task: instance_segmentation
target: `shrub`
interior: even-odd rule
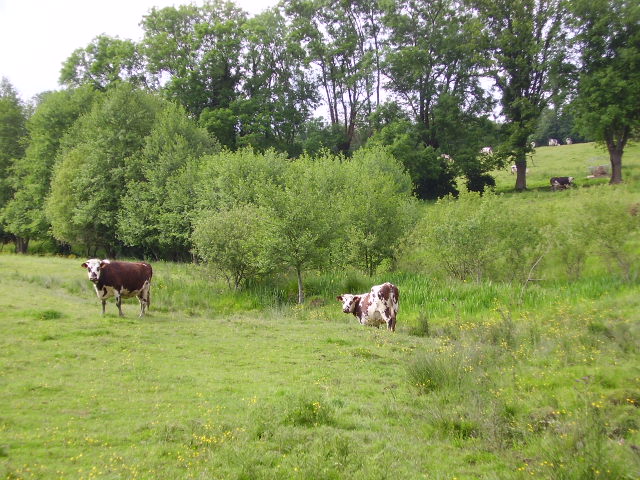
[[[258,207],[250,205],[241,205],[217,212],[213,211],[202,211],[196,222],[192,237],[197,255],[224,276],[230,288],[239,289],[247,280],[266,272],[270,269],[270,263],[264,252],[269,238],[269,227],[270,223],[266,212]]]
[[[430,325],[428,316],[424,312],[420,312],[415,324],[409,327],[409,334],[414,336],[425,337],[429,337],[431,333]]]
[[[428,393],[441,389],[458,387],[462,384],[465,372],[461,360],[457,354],[448,355],[443,353],[435,352],[425,352],[417,356],[409,364],[407,368],[410,383],[414,386],[422,393]]]
[[[638,236],[640,232],[640,217],[637,200],[620,189],[606,187],[593,188],[594,192],[588,192],[587,197],[581,206],[580,211],[581,222],[577,224],[577,231],[585,243],[592,245],[595,254],[601,256],[609,268],[620,273],[625,281],[630,282],[635,281],[640,273],[640,255],[637,248]]]
[[[333,416],[334,418],[333,408],[328,404],[307,394],[302,394],[296,398],[292,398],[288,403],[284,419],[285,423],[292,424],[297,426],[312,427],[324,424],[329,424],[333,423]]]

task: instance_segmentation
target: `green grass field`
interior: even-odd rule
[[[402,287],[397,333],[363,327],[352,316],[344,315],[334,297],[355,280],[328,274],[309,277],[307,305],[300,307],[289,302],[287,290],[256,288],[236,295],[192,265],[155,262],[150,315],[139,319],[137,299],[124,301],[125,318],[119,318],[112,298],[104,318],[80,258],[20,256],[0,254],[0,475],[8,479],[520,479],[640,479],[640,297],[637,283],[625,283],[603,270],[595,269],[579,280],[550,282],[531,288],[519,303],[520,285],[444,283],[417,274],[393,273],[370,281],[390,280]],[[553,175],[587,175],[591,145],[539,148],[530,173],[530,186],[540,190],[520,195],[518,201],[562,201],[570,192],[545,193],[544,178]],[[624,175],[635,181],[640,152],[635,146],[625,158],[631,165]],[[497,187],[507,192],[514,180],[510,173],[501,172]]]

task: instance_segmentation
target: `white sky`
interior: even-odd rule
[[[8,79],[23,100],[28,100],[34,95],[43,91],[60,89],[58,78],[63,63],[75,49],[85,47],[97,36],[102,34],[137,41],[142,38],[142,31],[138,24],[154,5],[159,8],[189,4],[203,5],[204,0],[49,0],[0,0],[0,76]],[[235,4],[253,16],[276,4],[276,0],[234,0]]]

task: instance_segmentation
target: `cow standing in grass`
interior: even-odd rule
[[[145,312],[150,307],[150,284],[152,276],[152,268],[149,264],[142,262],[125,262],[94,259],[90,259],[81,265],[87,269],[90,281],[94,283],[95,292],[102,303],[102,314],[104,314],[106,301],[111,295],[115,297],[120,316],[124,316],[121,308],[122,298],[137,296],[140,303],[140,317],[144,316]]]
[[[381,285],[374,285],[369,293],[356,295],[350,294],[344,294],[335,298],[342,303],[344,313],[351,313],[358,318],[361,325],[368,325],[378,327],[383,324],[386,324],[388,330],[395,331],[396,321],[399,299],[399,289],[394,285],[388,282]]]

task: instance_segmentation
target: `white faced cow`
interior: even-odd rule
[[[115,297],[120,316],[124,316],[121,307],[122,297],[127,298],[137,296],[141,307],[140,317],[144,316],[146,310],[150,305],[150,284],[152,276],[152,268],[149,264],[141,262],[124,262],[95,259],[90,259],[81,265],[87,269],[89,278],[94,284],[95,291],[102,304],[102,315],[105,311],[106,298]]]
[[[354,314],[362,325],[366,325],[378,327],[383,324],[386,324],[388,330],[395,331],[397,312],[398,312],[399,292],[398,288],[394,285],[388,282],[381,285],[373,286],[369,293],[356,295],[350,294],[344,294],[336,297],[338,301],[342,302],[343,312]]]
[[[557,139],[551,138],[548,141],[548,146],[559,146],[559,141]]]

